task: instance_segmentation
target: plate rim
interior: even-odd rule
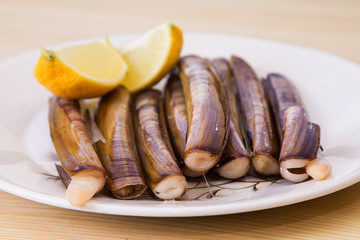
[[[184,217],[207,216],[223,215],[250,212],[254,211],[270,209],[278,207],[290,205],[314,199],[342,190],[360,181],[360,172],[356,174],[356,178],[350,175],[344,177],[342,181],[338,181],[333,185],[330,188],[316,189],[307,192],[299,198],[298,195],[283,196],[275,195],[259,199],[256,199],[255,203],[249,203],[245,209],[242,205],[241,201],[223,205],[218,205],[209,211],[209,206],[204,205],[200,206],[179,206],[167,208],[167,211],[162,211],[161,214],[153,214],[162,207],[157,206],[127,206],[119,212],[115,212],[111,208],[112,204],[107,205],[105,204],[101,204],[99,209],[98,203],[89,201],[84,207],[76,207],[69,204],[64,197],[59,197],[37,192],[36,194],[31,190],[13,184],[0,177],[0,189],[17,196],[23,198],[44,204],[61,208],[95,213],[99,213],[113,215],[136,216],[143,217]],[[271,204],[267,203],[265,209],[262,204],[272,198]],[[170,205],[172,201],[163,201],[163,203],[170,202]],[[129,201],[127,200],[118,200],[121,201]]]

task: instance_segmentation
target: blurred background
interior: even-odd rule
[[[340,55],[352,60],[360,62],[360,0],[354,0],[225,0],[221,1],[211,0],[133,0],[129,1],[65,0],[60,1],[46,0],[0,0],[0,7],[0,59],[28,50],[52,44],[85,38],[128,33],[142,32],[165,21],[171,21],[180,26],[184,32],[207,32],[233,34],[263,38],[317,48],[329,52]]]
[[[141,33],[165,21],[170,21],[182,28],[183,32],[205,32],[247,36],[267,39],[310,47],[332,53],[360,63],[360,0],[198,0],[64,0],[60,1],[48,0],[0,0],[0,60],[31,50],[68,41],[130,33]],[[273,209],[239,214],[197,218],[147,218],[118,216],[81,212],[58,208],[34,202],[0,191],[0,239],[170,239],[183,239],[187,237],[193,239],[291,239],[360,239],[360,182],[341,191],[309,201]]]

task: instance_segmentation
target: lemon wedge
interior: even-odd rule
[[[49,50],[41,49],[41,55],[35,67],[34,75],[37,80],[49,90],[58,96],[70,99],[89,98],[101,96],[110,91],[120,84],[124,77],[128,69],[127,65],[120,53],[107,41],[102,42],[94,42],[87,44],[73,46],[55,50]]]
[[[127,88],[130,92],[136,92],[155,84],[163,78],[176,64],[179,58],[183,42],[182,32],[180,28],[171,23],[164,23],[148,31],[138,39],[126,45],[120,49],[120,51],[129,67],[128,72],[123,80],[121,84]]]

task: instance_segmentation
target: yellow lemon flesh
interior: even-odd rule
[[[56,50],[46,50],[42,49],[42,53],[35,67],[34,75],[37,80],[49,90],[58,96],[70,99],[74,99],[98,97],[110,91],[120,84],[124,77],[128,68],[126,63],[120,53],[106,41],[105,43],[96,42],[64,48]]]
[[[121,84],[125,86],[130,92],[136,92],[155,84],[163,78],[176,64],[179,58],[183,42],[183,38],[181,29],[171,23],[165,23],[154,28],[147,32],[135,41],[128,44],[121,48],[120,51],[128,65],[129,68],[127,73]]]

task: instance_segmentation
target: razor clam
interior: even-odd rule
[[[173,71],[171,74],[165,87],[164,101],[166,120],[168,128],[170,138],[174,152],[176,156],[179,161],[179,165],[184,175],[191,177],[197,177],[202,176],[203,172],[199,171],[199,172],[190,170],[184,163],[184,155],[186,142],[187,126],[187,120],[186,105],[183,90],[180,79],[177,72]]]
[[[206,59],[191,55],[180,59],[178,65],[186,103],[188,125],[188,129],[184,157],[184,161],[187,167],[191,170],[199,172],[208,170],[214,166],[219,162],[227,141],[229,120],[229,110],[227,102],[227,98],[225,90],[217,75],[214,73],[210,63]]]
[[[317,124],[308,122],[304,111],[301,106],[289,107],[285,112],[284,127],[284,138],[279,158],[280,164],[280,172],[283,177],[293,182],[301,182],[306,180],[309,176],[306,171],[306,166],[309,161],[316,159],[320,143],[320,128]]]
[[[137,145],[145,177],[146,183],[157,197],[164,199],[175,199],[184,194],[187,184],[186,180],[178,166],[177,161],[174,155],[166,128],[165,118],[162,101],[161,100],[161,92],[151,89],[139,93],[136,97],[135,101],[134,124],[134,128],[136,135]]]
[[[227,92],[230,112],[229,132],[229,136],[221,162],[216,166],[215,171],[221,176],[226,178],[233,179],[239,178],[246,174],[249,169],[250,165],[250,156],[245,147],[243,141],[243,136],[241,131],[240,120],[239,116],[238,109],[235,97],[235,93],[233,85],[233,78],[231,69],[229,64],[227,60],[223,58],[219,58],[212,60],[212,64],[219,76]]]
[[[76,100],[69,100],[59,97],[52,97],[50,100],[49,121],[51,137],[62,166],[71,177],[71,181],[67,188],[66,195],[67,199],[72,205],[79,206],[85,204],[92,196],[103,188],[105,181],[104,169],[92,145],[87,129],[87,124],[80,108],[80,103]]]
[[[245,123],[247,134],[252,145],[252,162],[254,167],[257,172],[263,175],[274,175],[279,173],[279,167],[277,159],[279,152],[279,145],[272,119],[270,109],[267,102],[264,90],[255,73],[249,65],[242,59],[233,55],[231,58],[231,63],[234,77],[239,95],[242,114],[245,119],[244,123]]]
[[[305,181],[310,176],[317,180],[321,180],[327,177],[330,173],[331,169],[329,165],[324,162],[320,161],[317,157],[320,139],[320,127],[316,124],[308,122],[305,111],[302,105],[300,97],[294,86],[290,82],[287,78],[279,74],[272,73],[263,81],[263,85],[266,91],[276,119],[278,132],[282,142],[280,157],[280,174],[286,179],[293,182],[298,182]]]
[[[142,194],[146,188],[143,178],[139,159],[135,142],[135,137],[133,131],[132,121],[131,94],[123,87],[119,87],[101,98],[95,114],[95,120],[106,142],[98,141],[96,147],[99,157],[106,171],[107,178],[106,187],[112,192],[114,196],[120,199],[129,199],[134,198]]]
[[[267,78],[262,81],[264,88],[265,92],[267,95],[274,114],[276,120],[278,133],[281,141],[281,143],[283,138],[284,132],[283,128],[285,125],[285,112],[289,107],[294,106],[302,106],[301,99],[297,91],[293,85],[284,76],[274,73],[270,73],[272,74],[268,74]]]

